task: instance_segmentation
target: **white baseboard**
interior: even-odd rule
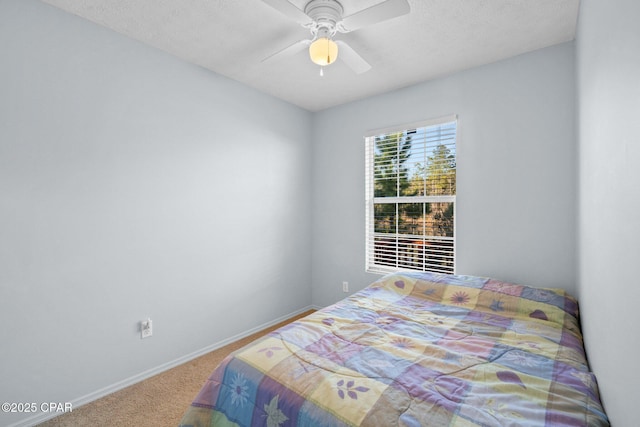
[[[321,308],[313,305],[309,305],[301,309],[245,331],[186,355],[135,375],[126,379],[113,384],[75,399],[70,402],[74,409],[125,388],[194,359],[238,340],[246,337],[310,310],[317,310]],[[15,423],[11,424],[6,427],[31,427],[60,415],[59,413],[44,413],[31,416]]]

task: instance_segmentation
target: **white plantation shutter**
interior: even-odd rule
[[[429,121],[369,132],[365,137],[366,151],[366,271],[385,273],[400,270],[428,271],[453,274],[455,270],[455,212],[456,190],[456,148],[457,116],[450,116]]]

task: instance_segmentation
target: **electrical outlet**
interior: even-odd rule
[[[140,327],[141,333],[141,338],[144,338],[151,337],[153,332],[152,327],[152,320],[149,318],[140,322],[141,328]]]
[[[343,281],[342,284],[342,289],[344,293],[349,292],[349,283],[347,281]]]

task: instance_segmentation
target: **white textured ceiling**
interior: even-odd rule
[[[305,51],[285,60],[262,64],[260,60],[301,39],[309,38],[309,32],[260,0],[41,0],[50,4],[174,55],[311,111],[316,111],[406,86],[458,71],[574,39],[579,4],[579,0],[409,0],[411,10],[409,14],[349,33],[335,36],[350,44],[373,67],[369,72],[357,75],[339,61],[326,68],[324,77],[319,76],[319,67],[312,63]],[[377,3],[382,0],[340,0],[346,16]],[[302,10],[308,0],[289,0]]]

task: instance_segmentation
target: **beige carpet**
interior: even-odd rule
[[[152,427],[177,426],[187,408],[215,367],[223,360],[225,356],[267,333],[292,321],[310,314],[312,310],[235,342],[150,378],[95,401],[74,409],[69,412],[39,425],[44,427],[77,426],[147,426]]]

